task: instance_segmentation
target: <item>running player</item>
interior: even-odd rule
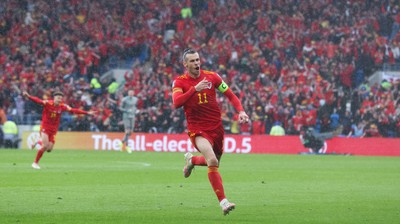
[[[131,150],[129,146],[127,146],[127,140],[128,142],[130,136],[134,129],[135,125],[135,117],[137,108],[138,98],[134,96],[134,92],[133,90],[129,90],[127,96],[123,98],[120,104],[119,108],[123,113],[123,121],[125,134],[124,137],[121,142],[122,148],[122,150],[126,150],[129,153],[131,153]]]
[[[32,166],[35,169],[40,169],[39,162],[42,156],[45,151],[51,152],[55,143],[55,137],[57,133],[60,121],[61,115],[65,111],[76,114],[87,114],[92,115],[95,113],[92,111],[84,111],[79,109],[73,108],[67,105],[62,102],[63,98],[63,93],[58,91],[53,94],[53,100],[43,100],[36,97],[32,96],[28,93],[24,91],[23,96],[34,102],[43,106],[42,119],[40,130],[41,139],[40,143],[42,147],[37,151],[37,154]]]
[[[239,113],[239,123],[249,122],[249,117],[245,112],[239,99],[217,73],[200,69],[200,58],[197,51],[190,49],[186,49],[183,54],[182,58],[186,73],[180,76],[175,79],[172,87],[173,95],[173,104],[176,109],[183,106],[187,122],[188,130],[188,134],[193,145],[202,155],[200,156],[194,156],[190,153],[185,153],[185,158],[186,164],[183,170],[185,179],[190,176],[194,166],[208,166],[208,177],[212,187],[218,199],[224,215],[229,214],[230,211],[234,209],[236,205],[228,201],[225,195],[221,176],[218,170],[220,161],[223,151],[224,130],[222,125],[221,112],[216,97],[216,89],[224,94]]]

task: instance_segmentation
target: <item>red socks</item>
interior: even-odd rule
[[[45,151],[42,147],[40,150],[38,150],[36,157],[34,162],[37,163],[38,163],[42,156]]]
[[[202,156],[193,156],[191,160],[191,162],[193,165],[200,166],[207,166],[207,163],[204,157]]]
[[[209,166],[208,169],[208,177],[214,191],[219,201],[223,200],[225,197],[224,190],[222,182],[222,179],[218,170],[218,166]],[[192,159],[192,164],[193,162],[193,157]]]
[[[224,190],[222,182],[222,179],[218,170],[218,166],[209,166],[208,169],[208,177],[212,187],[219,201],[223,200],[225,197]],[[193,156],[191,160],[191,162],[193,165],[200,166],[207,166],[207,163],[204,157],[202,156]]]

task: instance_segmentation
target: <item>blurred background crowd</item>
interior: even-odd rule
[[[314,127],[317,131],[326,132],[342,127],[344,136],[400,137],[399,80],[393,79],[371,84],[366,79],[376,71],[383,69],[384,65],[396,65],[400,59],[400,27],[399,0],[322,0],[312,1],[290,0],[243,0],[233,1],[215,0],[147,1],[129,0],[2,0],[0,7],[0,122],[10,119],[19,124],[36,124],[41,116],[41,108],[21,97],[21,91],[27,91],[32,95],[45,99],[51,98],[51,93],[56,90],[63,90],[65,102],[72,107],[98,111],[95,117],[76,116],[65,114],[62,119],[61,129],[75,131],[122,131],[122,125],[118,103],[128,89],[133,89],[139,101],[135,132],[184,133],[186,128],[182,109],[176,110],[171,107],[171,85],[174,78],[184,73],[180,57],[184,49],[190,47],[199,51],[202,62],[202,69],[216,71],[230,86],[239,97],[252,122],[244,125],[238,125],[237,114],[223,95],[219,97],[226,132],[234,134],[269,134],[273,126],[281,126],[287,135],[297,135],[303,127]],[[129,68],[121,84],[112,78],[104,79],[99,78],[109,70],[120,67]]]

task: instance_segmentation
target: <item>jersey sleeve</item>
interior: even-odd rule
[[[228,98],[231,103],[238,112],[244,111],[243,107],[239,99],[238,98],[229,87],[222,79],[217,73],[214,78],[215,80],[215,87]]]
[[[88,112],[80,109],[70,107],[69,105],[65,104],[63,106],[63,111],[68,111],[69,113],[76,114],[88,114]]]
[[[69,112],[75,114],[88,114],[88,112],[80,109],[75,108],[71,108]]]
[[[193,86],[189,88],[189,90],[184,93],[183,92],[183,87],[181,82],[180,79],[176,79],[173,83],[172,88],[172,92],[173,92],[172,96],[173,104],[175,108],[178,108],[184,105],[191,97],[196,91],[194,87]]]
[[[173,93],[178,92],[182,92],[183,94],[183,88],[182,83],[180,79],[175,79],[173,83],[172,84],[172,91]]]
[[[28,98],[30,98],[28,99],[38,104],[40,104],[44,106],[46,105],[48,101],[46,100],[42,100],[38,98],[33,96],[29,96]]]

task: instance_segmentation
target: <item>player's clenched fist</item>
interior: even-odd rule
[[[247,114],[243,111],[242,110],[239,114],[239,123],[245,123],[249,122],[249,118]]]

